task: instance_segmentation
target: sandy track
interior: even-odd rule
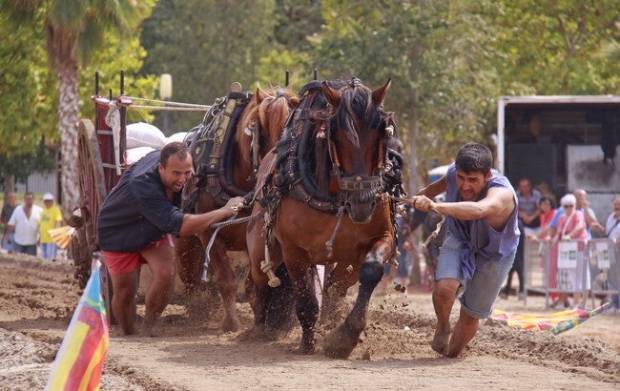
[[[329,360],[318,353],[312,356],[302,356],[294,353],[299,336],[299,329],[279,342],[248,341],[239,333],[221,334],[216,319],[205,324],[187,320],[183,307],[177,305],[169,306],[163,319],[162,336],[156,339],[113,337],[105,374],[118,383],[104,383],[105,389],[156,389],[221,390],[273,387],[284,389],[401,389],[422,388],[462,390],[475,388],[483,389],[518,390],[532,388],[539,390],[611,390],[620,388],[620,318],[603,315],[560,337],[514,330],[502,325],[485,323],[473,344],[460,359],[439,358],[428,346],[434,323],[429,297],[425,295],[374,297],[367,331],[349,360]],[[0,350],[21,353],[30,352],[27,359],[0,369],[0,390],[16,379],[19,366],[30,365],[44,375],[60,342],[70,314],[78,299],[77,289],[71,278],[73,270],[67,265],[42,264],[37,260],[0,258],[0,328],[11,330],[0,333]],[[249,327],[252,317],[248,304],[238,304],[243,327]],[[319,343],[324,331],[319,331]]]

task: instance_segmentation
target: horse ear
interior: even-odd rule
[[[338,107],[339,104],[341,99],[341,92],[337,90],[332,88],[324,81],[321,86],[322,90],[323,93],[329,103],[334,107]]]
[[[391,83],[391,79],[387,79],[389,80],[383,86],[376,89],[372,92],[372,100],[374,104],[378,106],[382,106],[387,92],[389,90]]]
[[[259,87],[257,87],[256,94],[255,93],[257,103],[259,104],[266,98],[267,94]]]

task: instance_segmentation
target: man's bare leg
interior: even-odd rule
[[[136,309],[135,298],[137,287],[137,271],[120,275],[111,275],[112,285],[113,285],[112,310],[122,329],[125,335],[131,335],[135,333],[135,327]]]
[[[475,335],[478,329],[479,323],[479,319],[470,315],[463,309],[461,309],[459,318],[451,336],[447,352],[447,356],[453,358],[459,355],[467,344]]]
[[[175,271],[174,248],[168,245],[161,245],[159,246],[150,248],[141,252],[142,257],[146,260],[152,274],[153,278],[145,296],[145,315],[142,333],[147,336],[153,336],[153,328],[161,314],[169,302],[173,290]]]
[[[437,326],[431,346],[435,351],[443,355],[446,354],[451,330],[449,318],[460,282],[454,279],[443,279],[436,282],[433,291],[433,303],[437,319]]]

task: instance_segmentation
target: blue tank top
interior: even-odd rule
[[[461,267],[465,279],[471,279],[475,270],[475,258],[480,257],[490,260],[498,261],[516,251],[519,241],[520,232],[518,226],[518,201],[515,191],[507,178],[492,169],[492,176],[485,186],[480,197],[484,198],[491,187],[503,187],[509,189],[513,195],[515,207],[502,231],[497,231],[483,219],[465,221],[447,217],[448,229],[453,236],[461,242]],[[456,183],[456,168],[453,163],[449,168],[447,173],[446,202],[457,202],[462,201],[460,197]]]

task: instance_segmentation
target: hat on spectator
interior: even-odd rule
[[[43,195],[43,201],[54,201],[54,196],[50,193],[48,192]]]

